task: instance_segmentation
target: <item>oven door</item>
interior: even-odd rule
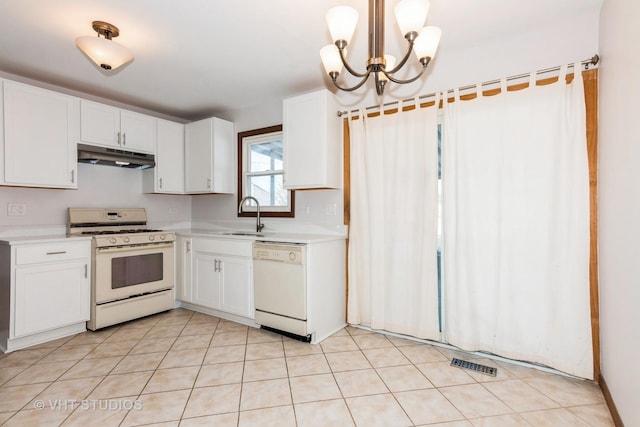
[[[94,273],[95,277],[95,303],[100,304],[142,294],[174,288],[174,242],[135,246],[96,248]]]

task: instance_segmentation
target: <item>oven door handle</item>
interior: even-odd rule
[[[105,253],[129,252],[134,251],[138,249],[149,249],[156,250],[154,249],[173,248],[173,242],[168,242],[166,243],[148,244],[140,245],[136,245],[122,246],[112,247],[96,248],[96,252],[100,254]]]

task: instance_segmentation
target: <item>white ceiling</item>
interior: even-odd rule
[[[331,7],[342,4],[351,5],[360,11],[360,21],[348,52],[355,68],[363,68],[367,49],[367,0],[361,0],[59,0],[0,0],[0,71],[41,81],[188,120],[256,106],[293,95],[331,85],[324,72],[318,53],[321,47],[331,42],[325,22],[325,13]],[[428,23],[443,28],[440,50],[453,50],[498,37],[507,37],[549,21],[561,20],[586,9],[600,8],[602,0],[432,0]],[[75,47],[75,37],[95,34],[90,26],[93,20],[107,21],[119,27],[121,35],[115,40],[133,50],[136,59],[121,68],[109,72],[99,69]],[[404,46],[393,16],[393,8],[399,0],[387,0],[386,51],[400,56]]]

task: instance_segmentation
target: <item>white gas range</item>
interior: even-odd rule
[[[147,229],[147,216],[145,208],[68,208],[68,232],[69,236],[80,235],[92,235],[92,271],[91,318],[87,325],[89,329],[93,330],[174,308],[174,249],[175,233],[166,231]]]

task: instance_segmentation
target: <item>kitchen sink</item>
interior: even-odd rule
[[[226,232],[221,234],[224,234],[222,235],[239,236],[247,236],[264,237],[264,234],[253,232]]]

